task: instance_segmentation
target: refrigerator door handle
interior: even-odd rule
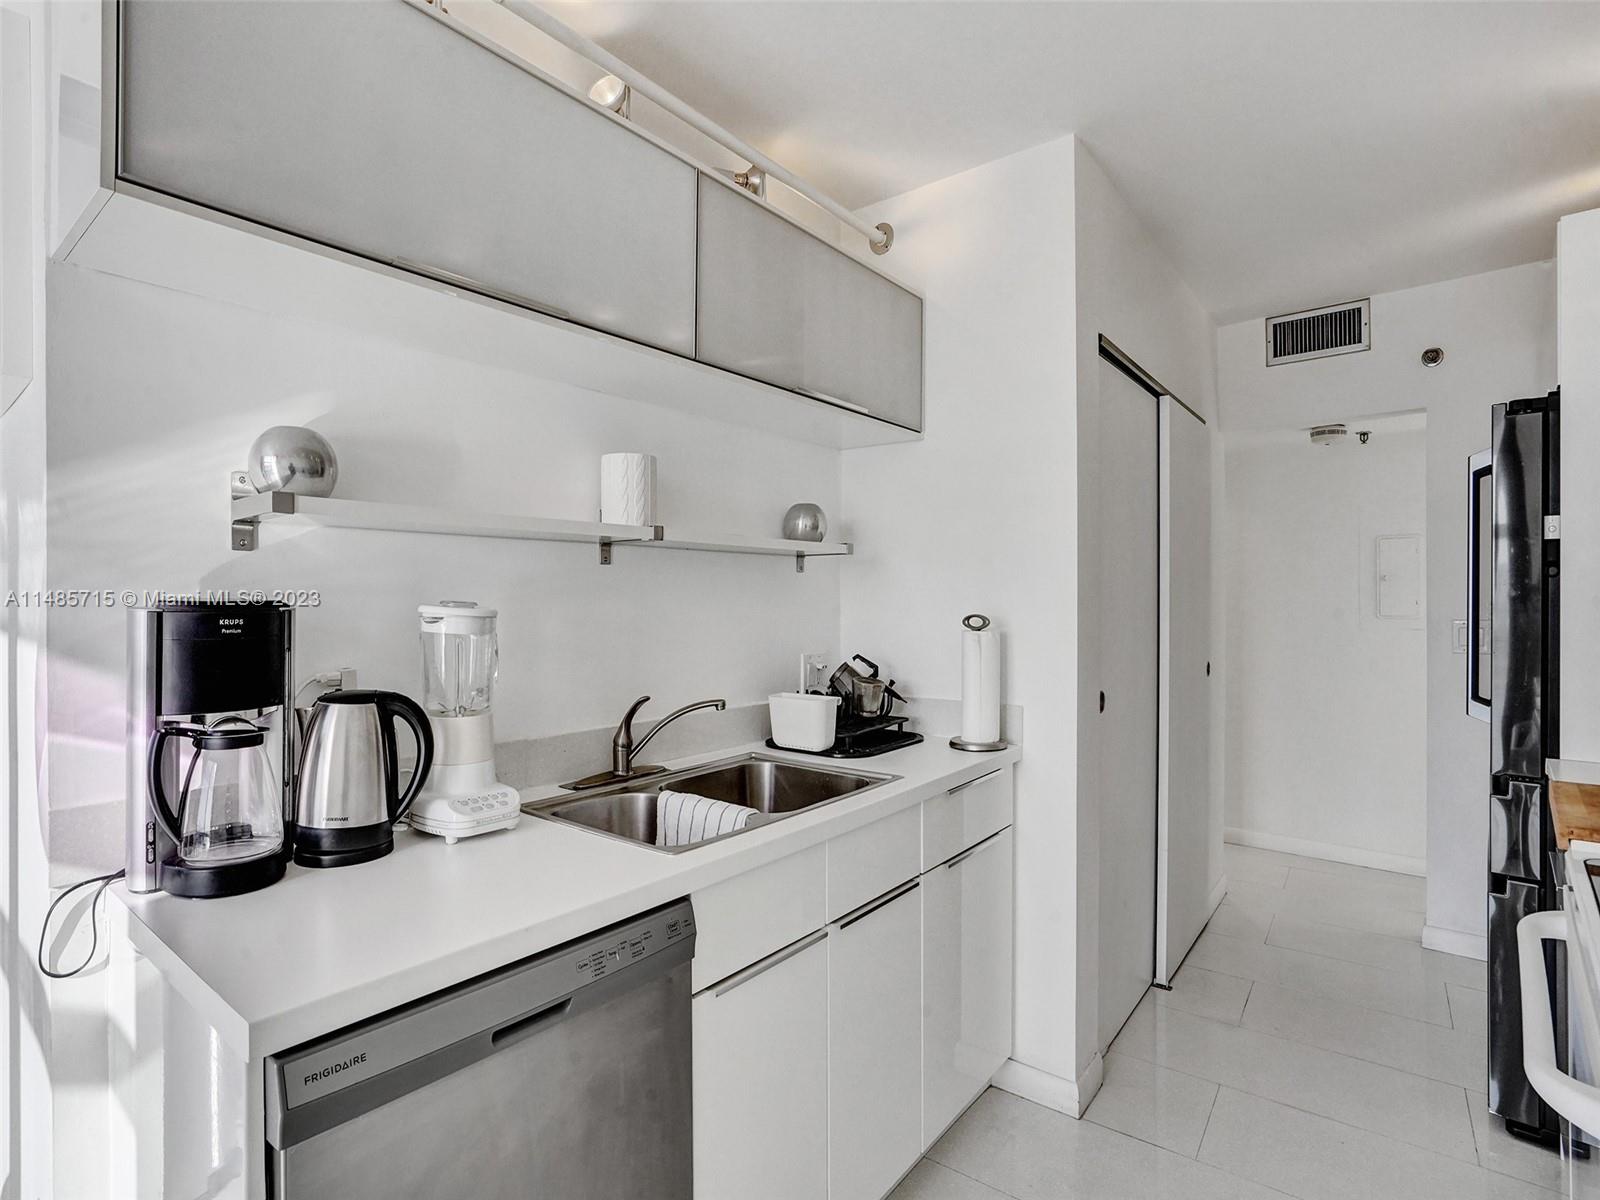
[[[1468,458],[1466,618],[1466,658],[1465,685],[1467,714],[1487,723],[1491,716],[1490,675],[1490,624],[1489,601],[1492,591],[1493,529],[1492,475],[1493,451],[1485,449]]]
[[[1542,810],[1542,787],[1530,781],[1509,781],[1504,794],[1496,793],[1491,796],[1489,841],[1490,845],[1489,866],[1492,873],[1522,880],[1539,880],[1543,875],[1540,847],[1540,821]]]

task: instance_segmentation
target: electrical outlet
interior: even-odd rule
[[[826,690],[828,673],[828,656],[823,653],[802,653],[799,688],[802,693],[813,692],[822,692]]]

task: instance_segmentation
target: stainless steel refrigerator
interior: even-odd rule
[[[1488,905],[1488,1104],[1514,1134],[1553,1144],[1559,1134],[1559,1117],[1539,1099],[1524,1074],[1516,924],[1531,912],[1559,908],[1561,876],[1547,800],[1546,759],[1558,757],[1557,670],[1560,536],[1558,463],[1559,394],[1494,405],[1491,451],[1474,457],[1470,467],[1468,673],[1468,710],[1488,720],[1490,733]],[[1564,961],[1548,963],[1555,1030],[1565,1033]]]

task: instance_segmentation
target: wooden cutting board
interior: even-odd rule
[[[1563,850],[1567,849],[1572,840],[1600,842],[1600,785],[1551,780],[1550,797],[1557,846]]]

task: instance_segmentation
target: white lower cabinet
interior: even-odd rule
[[[922,944],[922,1073],[923,1146],[931,1145],[985,1088],[1010,1053],[1012,1038],[1013,853],[1012,832],[1009,827],[921,876]]]
[[[828,921],[823,916],[823,846],[818,846],[696,895],[698,935],[693,1025],[695,1200],[882,1200],[932,1143],[980,1093],[1011,1053],[1013,836],[1009,827],[973,843],[1009,815],[1009,771],[992,782],[1005,806],[976,787],[940,798],[942,818],[931,841],[919,838],[918,810],[888,818],[826,844]],[[918,876],[918,845],[944,856]],[[840,915],[839,907],[874,887],[889,889]],[[957,795],[981,820],[949,801]]]
[[[915,1163],[921,1151],[921,911],[918,880],[911,880],[832,925],[828,942],[828,1055],[829,1133],[828,1175],[830,1200],[880,1200]]]
[[[829,1155],[829,960],[826,931],[820,930],[698,994],[693,1001],[693,1027],[695,1200],[827,1200]]]

